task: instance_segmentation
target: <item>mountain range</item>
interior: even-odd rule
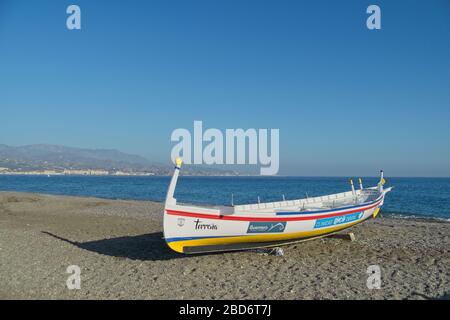
[[[171,173],[174,166],[154,163],[147,159],[141,156],[126,153],[112,149],[93,149],[77,148],[58,145],[41,144],[37,144],[22,146],[11,146],[0,143],[0,167],[6,168],[16,171],[41,170],[83,170],[87,169],[106,170],[118,170],[128,172],[149,172],[158,175],[166,175]],[[197,167],[187,168],[183,173],[197,175],[224,175],[235,174],[234,172],[209,168],[202,166]]]

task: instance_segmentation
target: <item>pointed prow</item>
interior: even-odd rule
[[[380,192],[383,192],[383,187],[385,183],[384,174],[383,170],[380,170],[380,180],[378,184],[378,188]]]
[[[182,164],[182,159],[178,157],[177,159],[176,157],[174,172],[169,185],[166,198],[165,205],[176,205],[176,199],[173,197],[174,195],[175,190],[179,174]]]

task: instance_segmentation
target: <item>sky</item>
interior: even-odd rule
[[[416,1],[294,1],[278,0],[102,1],[70,0],[46,1],[0,0],[0,143],[14,146],[43,143],[89,148],[107,148],[142,155],[156,162],[169,163],[173,142],[169,141],[172,131],[178,128],[193,130],[193,122],[201,119],[205,128],[269,128],[280,129],[280,175],[358,176],[376,175],[380,167],[390,176],[450,176],[450,0]],[[381,30],[370,30],[366,27],[367,7],[376,3],[381,9]],[[71,3],[81,7],[81,30],[67,30],[67,8]]]

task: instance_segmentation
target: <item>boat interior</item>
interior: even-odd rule
[[[301,199],[272,202],[227,206],[214,206],[190,204],[184,204],[180,203],[176,205],[185,208],[195,210],[196,208],[200,208],[222,215],[226,215],[233,214],[237,212],[242,213],[261,213],[286,212],[304,212],[322,210],[328,210],[357,205],[361,205],[372,202],[379,198],[381,194],[377,187],[371,187],[373,188],[368,188],[334,194],[330,195],[314,197],[309,197]]]

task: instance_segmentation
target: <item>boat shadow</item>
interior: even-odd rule
[[[78,242],[67,239],[46,231],[42,231],[42,233],[75,246],[79,248],[104,255],[120,258],[127,258],[132,260],[153,261],[170,260],[175,259],[184,258],[187,256],[173,252],[168,248],[163,238],[163,232],[158,232],[134,236],[127,236],[84,242]]]
[[[411,296],[416,297],[416,296],[421,298],[425,300],[450,300],[450,293],[447,292],[440,296],[434,297],[428,296],[422,293],[420,293],[415,291],[413,292],[412,292]],[[410,298],[406,298],[403,300],[407,300]]]
[[[443,295],[437,298],[439,300],[450,300],[450,292],[448,292]]]

